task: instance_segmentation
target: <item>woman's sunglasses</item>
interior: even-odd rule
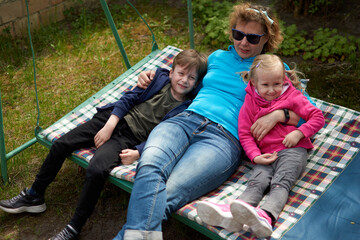
[[[262,36],[266,35],[264,34],[260,35],[256,34],[246,34],[241,31],[240,31],[236,29],[232,29],[232,35],[235,40],[240,41],[245,37],[246,37],[248,42],[255,45],[259,43]]]

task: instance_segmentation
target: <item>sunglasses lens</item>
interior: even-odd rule
[[[261,36],[251,35],[247,35],[247,39],[249,43],[254,44],[258,44],[260,41]]]
[[[244,38],[245,35],[241,32],[239,31],[237,31],[233,29],[232,31],[233,37],[235,40],[240,41]]]
[[[247,34],[247,35],[243,33],[242,32],[235,29],[233,29],[232,32],[233,38],[238,41],[241,41],[246,35],[247,40],[250,44],[254,44],[255,45],[259,43],[262,35],[251,34]]]

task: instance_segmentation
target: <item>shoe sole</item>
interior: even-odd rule
[[[269,224],[266,219],[260,218],[259,218],[257,213],[255,209],[251,206],[244,202],[236,201],[235,201],[231,203],[230,208],[233,217],[237,222],[248,225],[253,233],[259,238],[262,238],[266,237],[271,236],[272,232],[272,228]]]
[[[41,213],[45,211],[46,209],[46,205],[44,202],[44,204],[36,206],[25,207],[13,208],[8,208],[1,206],[0,207],[3,211],[14,214],[26,212],[31,213]]]
[[[242,225],[236,222],[233,218],[231,213],[230,212],[228,213],[223,211],[218,207],[209,203],[205,202],[199,202],[197,205],[197,213],[203,222],[209,225],[215,226],[219,226],[231,232],[237,232],[242,230]]]

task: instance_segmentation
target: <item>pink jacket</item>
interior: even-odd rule
[[[295,147],[302,147],[308,149],[314,148],[309,138],[323,127],[325,122],[321,110],[312,105],[304,95],[292,85],[290,81],[286,78],[286,81],[289,85],[288,89],[280,96],[276,99],[270,102],[259,96],[251,82],[248,85],[245,89],[247,93],[244,103],[240,111],[238,121],[238,132],[240,142],[245,152],[251,161],[257,156],[266,153],[271,153],[285,149],[287,148],[282,143],[282,142],[286,135],[296,129],[300,130],[305,136]],[[275,125],[273,129],[260,141],[255,140],[251,133],[250,128],[257,119],[277,109],[287,109],[291,110],[306,121],[306,122],[299,127],[279,123]]]

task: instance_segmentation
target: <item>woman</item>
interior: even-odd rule
[[[237,122],[239,111],[244,101],[246,84],[241,80],[238,73],[249,69],[255,57],[263,52],[267,52],[276,49],[283,39],[280,30],[278,22],[266,7],[256,6],[247,3],[235,6],[230,16],[230,33],[233,45],[229,46],[228,51],[218,50],[211,54],[208,59],[208,71],[203,80],[203,85],[197,96],[187,110],[180,114],[159,124],[150,134],[137,168],[137,172],[128,208],[127,221],[115,239],[162,239],[161,224],[163,220],[168,218],[171,214],[189,202],[217,188],[230,177],[239,166],[242,149],[239,143],[237,135]],[[283,110],[277,110],[258,120],[252,127],[252,133],[257,139],[261,139],[277,122],[285,122],[286,118]],[[143,72],[139,78],[140,83],[150,81],[153,76],[151,72]],[[299,121],[299,117],[290,112],[290,123],[295,124]]]

